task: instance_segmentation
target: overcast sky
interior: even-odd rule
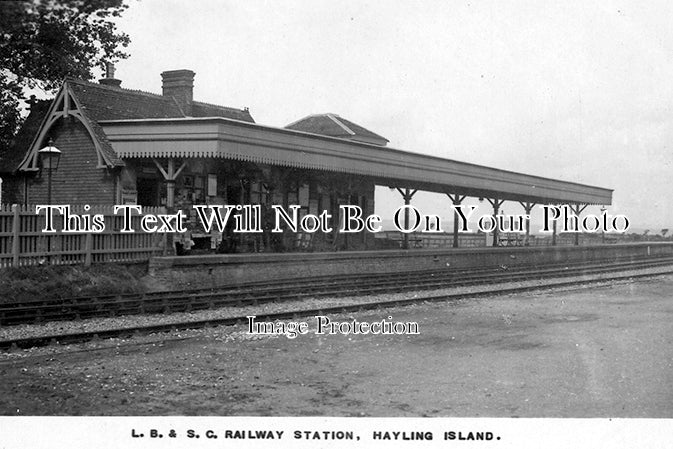
[[[247,106],[258,123],[281,127],[312,113],[334,112],[390,139],[389,147],[614,189],[613,204],[608,211],[628,215],[633,227],[658,233],[663,227],[673,228],[673,113],[673,2],[579,1],[322,1],[225,1],[129,0],[130,7],[118,26],[131,36],[130,59],[118,63],[116,75],[125,87],[161,93],[161,71],[186,68],[195,71],[195,100],[237,107]],[[426,193],[413,201],[425,212],[449,215],[447,198]],[[377,211],[386,218],[402,203],[399,195],[381,188],[377,192]],[[520,206],[505,202],[504,211],[509,214],[523,213]]]

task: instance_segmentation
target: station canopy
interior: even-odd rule
[[[38,151],[47,139],[51,128],[62,119],[71,118],[80,121],[90,134],[98,157],[98,168],[122,167],[129,158],[216,158],[369,177],[377,185],[398,188],[542,204],[583,204],[610,205],[613,190],[525,174],[390,148],[387,139],[335,114],[318,114],[305,117],[282,128],[256,124],[247,109],[238,109],[194,101],[192,95],[194,71],[185,70],[162,72],[164,94],[160,95],[120,88],[120,81],[113,78],[102,79],[100,84],[70,79],[66,80],[49,108],[32,108],[26,123],[42,123],[30,144],[17,149],[17,154],[25,155],[16,169],[25,172],[38,172]]]
[[[543,204],[581,204],[610,205],[613,190],[509,171],[396,149],[380,145],[305,132],[294,129],[277,128],[244,121],[218,117],[201,118],[173,118],[106,120],[99,122],[117,156],[122,159],[133,158],[219,158],[280,166],[372,177],[377,185],[426,191]]]

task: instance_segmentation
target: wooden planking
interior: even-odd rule
[[[132,216],[132,227],[139,231],[132,233],[121,233],[121,217],[113,214],[113,206],[93,206],[87,211],[80,205],[71,207],[71,214],[103,214],[106,226],[102,233],[77,232],[69,233],[58,232],[54,233],[41,232],[45,225],[44,213],[36,214],[35,205],[0,205],[0,268],[15,266],[74,264],[85,264],[115,262],[140,262],[149,260],[153,256],[165,254],[167,242],[167,234],[150,234],[140,231],[140,216]],[[166,213],[164,208],[146,208],[142,212],[153,214]],[[55,214],[55,229],[60,230],[62,225],[61,214]]]

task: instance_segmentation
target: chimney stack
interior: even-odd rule
[[[173,97],[177,102],[185,115],[190,117],[192,114],[193,88],[194,74],[192,70],[180,70],[166,71],[161,73],[162,81],[163,96]]]
[[[116,87],[120,87],[122,81],[118,79],[114,78],[115,69],[114,64],[108,62],[106,65],[106,71],[105,78],[99,79],[99,84],[103,85]]]

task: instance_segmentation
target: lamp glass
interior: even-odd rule
[[[47,146],[40,150],[38,152],[43,168],[50,170],[56,170],[59,164],[61,153],[53,144],[53,140],[50,140]]]

